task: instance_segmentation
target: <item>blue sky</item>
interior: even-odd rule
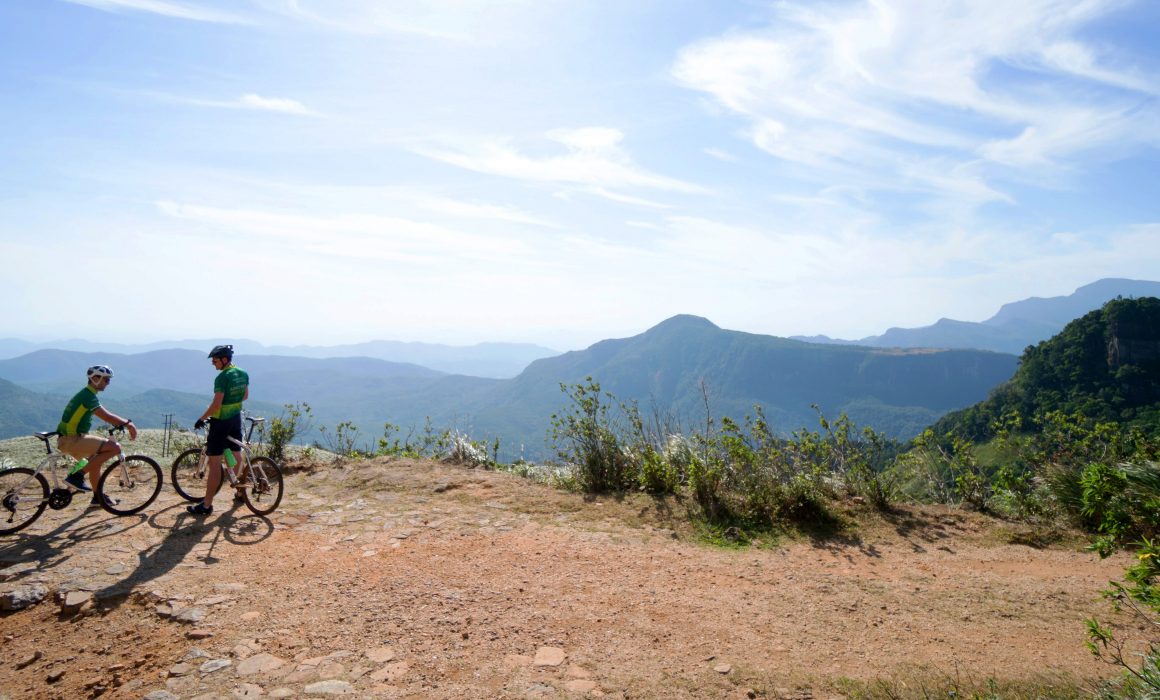
[[[562,350],[638,333],[679,312],[703,316],[726,328],[765,334],[857,338],[949,318],[980,322],[1009,300],[1066,294],[1103,276],[1160,280],[1160,52],[1160,3],[1113,0],[752,2],[689,0],[8,0],[0,6],[0,236],[5,258],[3,336],[40,340],[77,337],[122,342],[218,336],[323,345],[381,339],[467,344],[485,341],[531,342]]]

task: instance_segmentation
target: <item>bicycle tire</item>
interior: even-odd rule
[[[24,466],[0,470],[0,535],[15,533],[27,527],[37,520],[47,507],[50,490],[48,482],[43,475]]]
[[[135,514],[147,507],[158,497],[163,484],[163,476],[161,468],[153,459],[142,455],[132,455],[124,458],[123,463],[128,474],[128,483],[123,479],[121,458],[105,469],[98,482],[96,493],[97,499],[103,509],[112,514],[120,516]]]
[[[201,502],[205,496],[207,480],[207,463],[201,459],[202,448],[190,448],[179,455],[174,461],[171,467],[171,481],[176,493],[184,499],[191,502]]]
[[[274,461],[266,457],[252,457],[249,478],[249,484],[244,492],[245,503],[250,510],[257,515],[265,515],[274,511],[279,505],[283,495],[284,487],[282,471]]]

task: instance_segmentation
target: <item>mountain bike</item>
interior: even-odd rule
[[[61,510],[70,504],[75,492],[58,479],[55,467],[76,463],[73,458],[53,449],[51,439],[59,434],[54,431],[33,434],[45,444],[46,456],[35,468],[15,467],[0,471],[0,534],[11,534],[23,529],[35,522],[47,508]],[[160,466],[152,458],[142,455],[125,455],[123,448],[100,476],[95,493],[96,499],[105,511],[121,516],[138,513],[152,503],[160,493],[163,478]],[[108,428],[110,438],[125,429],[122,425]],[[52,487],[43,474],[46,470],[51,478]]]
[[[255,425],[264,421],[264,419],[243,415],[249,426],[244,441],[229,439],[239,446],[243,459],[236,465],[231,467],[223,455],[222,465],[223,477],[221,485],[228,481],[234,489],[243,489],[242,494],[246,506],[256,515],[265,515],[275,510],[280,503],[284,491],[282,470],[274,461],[267,457],[252,455],[250,441]],[[175,491],[186,500],[196,502],[203,500],[207,489],[208,458],[205,452],[205,436],[202,431],[195,431],[202,445],[184,451],[176,458],[171,467],[171,478]]]

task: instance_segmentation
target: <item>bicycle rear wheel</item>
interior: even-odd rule
[[[141,511],[155,500],[162,487],[163,478],[160,466],[148,456],[134,455],[115,462],[108,467],[101,476],[96,491],[98,501],[105,510],[116,515],[130,515]]]
[[[9,534],[14,533],[32,524],[46,509],[50,491],[48,483],[44,476],[28,468],[16,467],[0,471],[0,534]]]
[[[244,496],[247,507],[257,515],[265,515],[275,510],[279,505],[283,495],[283,475],[277,464],[272,460],[266,457],[252,457],[248,478],[248,484],[244,492]]]
[[[177,494],[189,502],[201,502],[206,494],[208,466],[201,448],[192,448],[183,452],[176,458],[171,467],[171,480]]]

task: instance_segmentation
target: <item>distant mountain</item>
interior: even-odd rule
[[[219,340],[188,340],[165,341],[141,344],[100,343],[77,339],[38,343],[8,338],[0,340],[0,360],[14,358],[39,350],[64,350],[83,353],[110,353],[118,355],[132,355],[156,351],[178,349],[205,352],[215,345],[228,342],[234,345],[240,355],[272,355],[322,359],[362,357],[416,365],[446,373],[495,378],[509,378],[515,376],[534,360],[557,355],[558,351],[531,344],[490,342],[467,346],[454,346],[425,343],[378,340],[363,343],[332,346],[265,346],[257,341],[245,339]]]
[[[57,394],[33,392],[0,378],[0,439],[33,435],[35,433],[55,430],[68,399],[85,384],[76,384],[68,394]],[[169,414],[180,425],[189,427],[209,403],[209,396],[155,389],[136,395],[111,395],[107,392],[101,394],[101,403],[119,415],[133,419],[135,424],[143,428],[159,428],[164,426],[165,415]],[[255,401],[248,404],[249,409],[259,415],[279,415],[281,407],[264,401]],[[94,427],[105,425],[102,421],[94,420]]]
[[[84,385],[86,367],[95,364],[108,364],[114,369],[114,378],[108,391],[125,394],[164,389],[210,396],[216,372],[200,350],[162,350],[130,355],[49,350],[39,350],[23,356],[0,361],[0,377],[35,391],[70,395]],[[264,400],[281,403],[301,400],[305,396],[344,398],[378,390],[397,379],[431,380],[444,374],[421,366],[360,357],[323,359],[282,356],[238,356],[238,364],[250,374],[252,386],[261,387]]]
[[[1078,289],[1072,295],[1048,298],[1035,297],[1003,305],[995,316],[980,323],[941,319],[933,325],[919,328],[892,328],[878,336],[871,336],[854,341],[829,339],[825,336],[797,337],[810,342],[863,345],[868,347],[937,348],[972,348],[1019,354],[1027,347],[1052,337],[1069,322],[1116,298],[1160,297],[1160,282],[1123,279],[1102,279]]]
[[[635,337],[601,341],[588,349],[537,360],[515,378],[505,380],[444,374],[421,367],[364,358],[317,359],[270,356],[239,356],[239,364],[251,374],[252,396],[271,405],[308,402],[317,421],[332,429],[339,421],[351,421],[360,427],[360,444],[373,446],[387,422],[402,427],[398,437],[416,436],[428,417],[435,428],[456,428],[478,439],[500,438],[503,458],[546,458],[545,438],[551,415],[566,407],[560,385],[581,383],[590,375],[623,402],[635,401],[647,415],[654,410],[686,433],[705,423],[705,387],[714,419],[729,416],[741,420],[760,404],[773,428],[783,434],[818,423],[811,404],[817,404],[829,417],[845,410],[856,422],[896,437],[911,437],[948,411],[983,400],[990,389],[1012,375],[1017,363],[1013,355],[971,350],[888,350],[851,346],[821,345],[721,329],[702,317],[676,316]],[[175,407],[149,410],[179,413],[179,422],[189,423],[209,397],[214,373],[201,351],[167,350],[131,355],[95,354],[42,350],[0,362],[0,377],[32,390],[66,396],[83,384],[83,368],[98,361],[112,364],[116,373],[108,400],[112,407],[114,387],[127,402],[138,396],[165,398],[160,389],[196,396],[201,401],[179,406],[182,397],[171,397]],[[13,434],[8,426],[0,422],[0,438]]]
[[[30,435],[35,432],[54,430],[60,419],[68,397],[54,397],[30,391],[11,382],[0,379],[0,439],[25,435]]]
[[[1099,421],[1135,425],[1146,433],[1160,434],[1160,299],[1148,297],[1136,299],[1117,299],[1067,324],[1059,334],[1026,350],[1017,371],[1010,380],[997,387],[985,401],[945,416],[933,427],[940,433],[952,432],[975,439],[987,439],[993,421],[1009,411],[1018,412],[1028,430],[1034,427],[1033,418],[1054,411],[1082,414]]]
[[[500,428],[498,416],[524,421],[521,432],[532,433],[535,425],[546,427],[546,417],[564,405],[559,383],[579,383],[589,375],[622,401],[636,400],[646,415],[654,407],[677,418],[686,432],[705,423],[704,385],[714,418],[752,416],[754,404],[762,406],[773,429],[785,434],[803,427],[816,427],[817,417],[810,404],[816,404],[830,417],[846,411],[855,421],[897,437],[911,437],[947,411],[983,399],[990,388],[1011,376],[1016,366],[1015,356],[981,351],[886,351],[859,347],[809,344],[787,339],[723,330],[702,317],[676,316],[633,338],[603,341],[586,349],[536,361],[517,378],[503,383],[487,397],[491,405],[478,407],[476,424]]]

